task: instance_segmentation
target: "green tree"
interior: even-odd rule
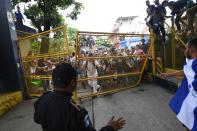
[[[12,0],[13,7],[14,6],[18,5],[17,4],[22,2],[29,3],[27,10],[26,8],[24,13],[28,19],[30,19],[33,26],[38,29],[38,32],[42,32],[45,31],[50,30],[51,26],[53,28],[64,24],[64,20],[62,16],[60,15],[58,11],[67,9],[69,7],[73,7],[73,9],[70,14],[67,14],[67,17],[69,17],[74,20],[76,20],[78,15],[79,15],[83,7],[82,3],[78,2],[74,0],[34,0],[34,2],[30,3],[32,0]],[[45,38],[43,38],[40,50],[40,53],[47,53],[49,49],[49,40],[48,40]]]
[[[76,39],[76,31],[78,31],[74,28],[70,27],[67,28],[68,42],[69,46],[73,45],[71,44],[74,43],[75,43]]]
[[[112,47],[112,43],[113,44],[111,40],[109,38],[98,36],[96,39],[96,45],[101,46],[102,45],[108,47]]]

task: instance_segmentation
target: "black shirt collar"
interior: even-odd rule
[[[54,92],[64,96],[67,97],[72,97],[72,93],[71,93],[64,91],[60,91],[54,90]]]

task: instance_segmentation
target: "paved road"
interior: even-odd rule
[[[103,97],[96,98],[94,101],[95,112],[96,124],[97,129],[106,123],[110,116],[114,115],[119,116],[123,116],[128,121],[123,131],[185,131],[181,124],[177,121],[176,117],[168,107],[168,103],[172,96],[172,94],[166,90],[156,85],[152,84],[141,84],[138,88],[132,89],[111,95]],[[33,117],[33,102],[36,100],[29,100],[22,103],[16,107],[7,114],[0,119],[0,131],[41,131],[40,126],[35,124],[32,119]],[[89,101],[84,103],[84,105],[90,112],[90,117],[92,116],[91,111],[92,103]]]

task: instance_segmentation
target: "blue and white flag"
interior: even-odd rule
[[[169,104],[172,109],[176,114],[179,121],[180,121],[188,128],[192,131],[197,131],[197,59],[186,59],[186,62],[184,66],[184,72],[185,76],[181,84],[181,85],[172,99]]]

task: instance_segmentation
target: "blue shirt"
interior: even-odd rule
[[[21,12],[17,12],[19,13],[15,12],[16,21],[17,20],[22,20],[23,18],[23,14],[22,16]]]

